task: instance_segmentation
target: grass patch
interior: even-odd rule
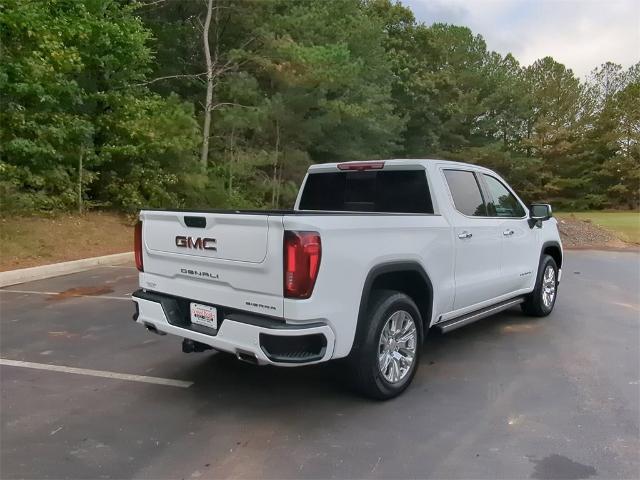
[[[91,212],[81,215],[62,215],[49,218],[35,217],[0,217],[0,271],[9,270],[130,251],[133,249],[133,222],[125,216],[113,213],[97,212]]]
[[[615,233],[624,241],[640,244],[640,212],[636,211],[584,211],[582,212],[563,212],[555,214],[559,218],[565,218],[574,217],[581,220],[587,220],[596,225],[609,230]]]

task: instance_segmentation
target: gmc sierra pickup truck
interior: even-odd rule
[[[184,352],[202,351],[211,348],[236,355],[238,359],[261,365],[301,366],[343,358],[354,384],[367,396],[384,399],[399,395],[410,383],[418,368],[423,340],[430,328],[447,332],[518,304],[527,315],[546,316],[554,309],[564,253],[549,204],[525,205],[500,175],[479,166],[440,160],[390,160],[322,164],[310,166],[292,211],[172,211],[142,210],[135,231],[135,255],[141,289],[132,294],[136,306],[135,321],[155,333],[182,336]]]

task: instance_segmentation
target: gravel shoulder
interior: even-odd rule
[[[564,216],[558,219],[558,227],[564,248],[571,249],[589,249],[612,250],[632,250],[639,249],[640,245],[624,241],[613,231],[597,226],[588,220],[584,220],[571,216]]]

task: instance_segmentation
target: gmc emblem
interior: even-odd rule
[[[175,241],[176,247],[197,249],[204,250],[217,251],[216,243],[216,239],[212,238],[196,238],[184,236],[175,236]]]

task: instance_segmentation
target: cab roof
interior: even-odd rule
[[[426,168],[431,165],[436,164],[441,165],[463,167],[486,170],[484,167],[463,162],[438,159],[383,159],[379,160],[354,161],[346,162],[334,162],[310,165],[308,172],[313,172],[349,170],[355,171],[364,170],[400,169],[409,167],[418,168]]]

